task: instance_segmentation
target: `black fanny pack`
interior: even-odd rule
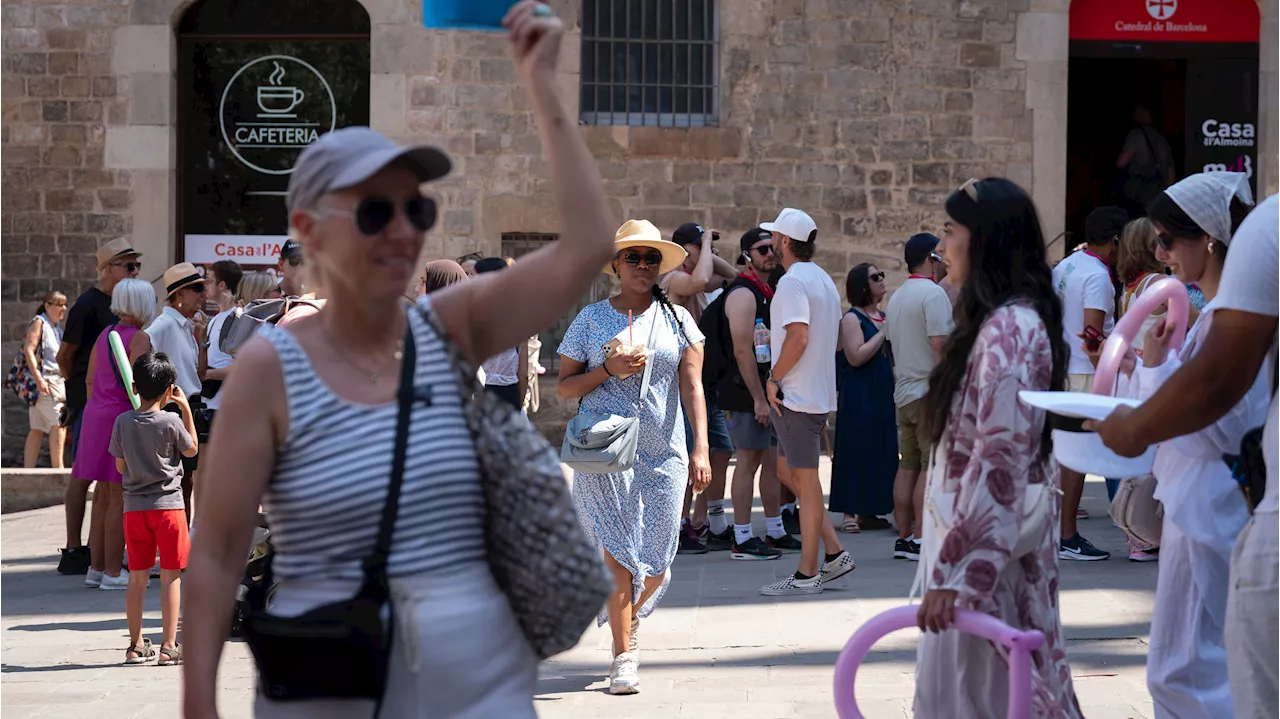
[[[254,656],[260,677],[259,691],[272,700],[283,701],[330,698],[364,698],[376,701],[375,718],[382,705],[393,633],[393,611],[389,611],[387,565],[403,476],[414,390],[415,346],[411,330],[406,333],[398,399],[399,407],[390,480],[374,550],[363,562],[363,583],[354,598],[321,606],[294,618],[274,616],[265,609],[272,581],[270,561],[264,566],[263,579],[246,596],[247,609],[241,630]]]

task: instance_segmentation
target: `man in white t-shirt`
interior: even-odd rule
[[[232,362],[232,356],[221,349],[220,342],[223,329],[237,309],[235,298],[244,271],[235,261],[225,260],[213,264],[209,271],[207,298],[217,304],[218,312],[209,322],[206,340],[200,346],[198,366],[206,408],[213,412],[219,408],[220,387]],[[202,437],[199,441],[206,442],[208,437]]]
[[[770,303],[772,365],[765,392],[773,411],[779,443],[778,476],[798,496],[801,531],[801,560],[797,573],[760,590],[766,596],[808,595],[820,592],[825,584],[846,575],[855,567],[851,556],[843,550],[825,507],[818,469],[823,430],[829,413],[837,408],[835,357],[841,310],[840,296],[828,273],[813,262],[818,228],[811,217],[800,209],[784,208],[774,222],[761,224],[761,228],[772,233],[772,241],[786,270]],[[819,544],[825,544],[826,555],[819,561]]]
[[[1195,354],[1138,409],[1120,408],[1096,429],[1106,445],[1121,456],[1138,456],[1150,445],[1199,431],[1227,414],[1245,395],[1268,360],[1273,393],[1262,437],[1262,448],[1266,469],[1265,493],[1238,539],[1232,556],[1225,637],[1232,696],[1236,717],[1276,717],[1280,711],[1280,671],[1278,667],[1280,608],[1280,450],[1278,408],[1275,394],[1278,318],[1280,314],[1280,199],[1274,194],[1258,205],[1232,236],[1211,326]]]
[[[1094,367],[1082,346],[1082,337],[1088,327],[1104,336],[1112,332],[1115,316],[1115,289],[1109,267],[1123,229],[1130,217],[1123,208],[1113,206],[1095,208],[1088,216],[1085,223],[1086,247],[1068,256],[1053,269],[1052,281],[1063,308],[1063,339],[1070,352],[1068,367],[1068,390],[1076,392],[1091,392]],[[1088,515],[1078,512],[1085,479],[1084,474],[1062,467],[1061,471],[1062,501],[1060,558],[1084,561],[1107,560],[1111,553],[1098,549],[1078,534],[1076,523],[1078,517]]]
[[[918,561],[920,554],[925,482],[920,481],[922,472],[928,466],[931,441],[921,422],[921,408],[928,389],[929,376],[940,358],[945,341],[954,329],[953,306],[944,289],[935,281],[945,269],[936,250],[940,242],[939,238],[929,233],[919,233],[908,239],[904,247],[904,261],[909,273],[908,279],[891,296],[885,310],[887,338],[893,354],[895,378],[894,401],[896,409],[899,461],[893,488],[895,519],[899,536],[895,543],[893,557]]]

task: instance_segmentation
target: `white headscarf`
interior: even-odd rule
[[[1230,206],[1232,197],[1238,197],[1247,207],[1254,205],[1246,173],[1214,171],[1194,174],[1169,187],[1164,191],[1184,213],[1212,238],[1229,245],[1232,236]]]

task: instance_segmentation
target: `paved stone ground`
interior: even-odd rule
[[[842,645],[861,623],[883,610],[902,604],[912,581],[915,563],[891,559],[892,531],[843,536],[858,562],[858,569],[837,587],[809,599],[780,601],[758,595],[757,588],[795,569],[794,555],[770,562],[733,562],[726,553],[677,558],[672,586],[659,610],[641,626],[643,693],[630,697],[612,697],[604,691],[609,659],[608,627],[589,630],[578,647],[544,665],[535,703],[543,719],[662,717],[728,718],[835,717],[831,696],[832,666]],[[179,670],[152,666],[125,667],[118,664],[127,641],[123,594],[84,589],[80,579],[54,573],[56,547],[62,544],[62,515],[60,507],[6,515],[0,521],[3,667],[0,677],[0,706],[6,719],[71,715],[117,719],[179,715]],[[1157,566],[1125,562],[1123,536],[1105,516],[1106,496],[1101,480],[1088,483],[1084,505],[1096,518],[1081,522],[1082,532],[1114,557],[1101,563],[1063,562],[1061,603],[1076,689],[1086,716],[1095,719],[1149,719],[1153,717],[1143,669]],[[860,704],[868,718],[909,717],[913,687],[914,640],[906,630],[885,639],[872,654],[859,677]],[[245,645],[230,643],[222,666],[220,706],[224,717],[251,717],[253,667]],[[158,590],[153,586],[148,597],[145,629],[157,642],[160,626]],[[757,500],[755,522],[763,524]]]

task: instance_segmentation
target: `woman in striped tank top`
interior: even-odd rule
[[[361,580],[361,561],[372,550],[390,479],[403,337],[412,331],[417,357],[409,447],[388,567],[395,625],[381,717],[532,718],[537,661],[486,564],[483,497],[475,448],[463,415],[462,398],[442,341],[422,314],[404,302],[427,231],[436,219],[436,203],[420,195],[420,184],[445,176],[451,164],[441,151],[427,146],[402,147],[367,127],[347,127],[322,136],[302,153],[291,176],[286,200],[292,230],[305,250],[307,267],[322,274],[329,298],[321,312],[285,327],[270,327],[241,348],[223,390],[213,446],[224,448],[204,468],[210,487],[187,578],[185,716],[216,717],[216,672],[260,500],[271,518],[278,585],[268,610],[287,617],[354,596]],[[572,308],[613,254],[610,219],[596,168],[558,91],[555,68],[563,26],[544,6],[525,0],[509,13],[510,43],[542,136],[563,234],[560,240],[508,270],[453,285],[420,299],[419,308],[434,313],[455,344],[476,364],[548,327]],[[259,717],[368,717],[374,713],[372,700],[274,701],[258,692],[255,711]],[[511,303],[510,297],[539,297],[539,302]]]

